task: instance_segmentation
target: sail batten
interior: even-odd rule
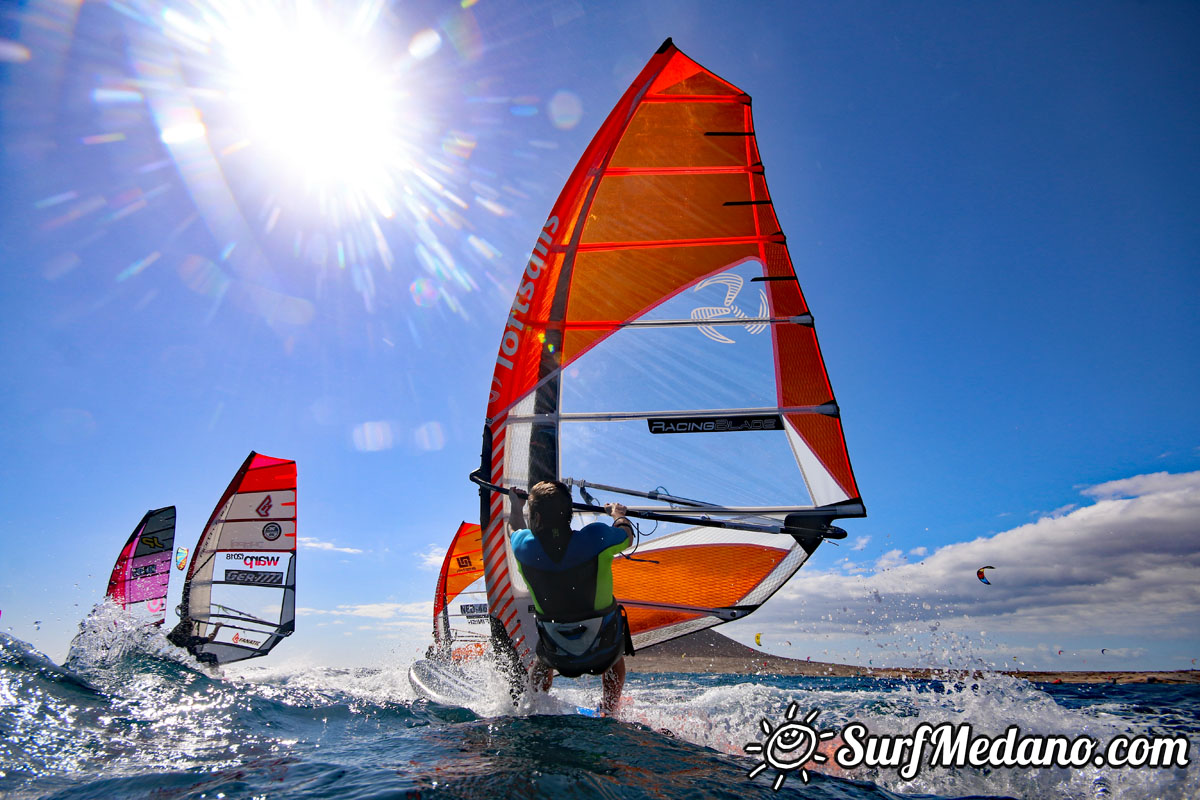
[[[550,212],[526,264],[502,335],[491,387],[479,477],[483,570],[490,609],[528,667],[536,640],[527,588],[512,568],[506,532],[507,490],[566,475],[586,475],[589,488],[631,486],[631,493],[653,501],[632,507],[631,514],[663,525],[638,551],[654,558],[614,561],[614,592],[628,606],[635,645],[644,646],[727,620],[764,602],[804,563],[836,518],[865,515],[846,449],[840,413],[765,176],[748,94],[684,55],[668,40],[630,85],[589,144]],[[595,512],[601,501],[589,499],[577,509]],[[698,498],[673,508],[670,498]]]

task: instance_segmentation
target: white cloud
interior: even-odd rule
[[[1082,494],[1099,499],[1113,499],[1123,497],[1134,497],[1148,494],[1177,492],[1195,486],[1197,473],[1170,474],[1165,472],[1160,472],[1107,482],[1083,490]]]
[[[849,549],[852,551],[861,551],[865,549],[871,540],[871,536],[867,535],[855,537],[854,544]]]
[[[896,568],[907,563],[907,560],[901,550],[897,549],[893,549],[882,555],[875,563],[875,569],[878,571],[884,571]]]
[[[754,617],[754,625],[807,634],[871,637],[929,631],[958,632],[977,643],[985,634],[1071,643],[1101,637],[1115,645],[1106,656],[1119,653],[1121,636],[1196,643],[1200,603],[1200,472],[1172,475],[1164,473],[1138,476],[1083,489],[1083,495],[1099,499],[1093,504],[996,534],[941,547],[918,563],[908,563],[899,549],[886,553],[875,563],[873,574],[847,574],[844,567],[823,571],[802,570]],[[991,564],[990,586],[977,581],[976,569]]]
[[[928,555],[928,548],[922,546],[913,549],[909,551],[909,555],[915,556],[919,558]]]
[[[1035,512],[1035,516],[1051,518],[1055,518],[1064,516],[1079,507],[1077,503],[1072,503],[1060,507],[1049,512]]]
[[[303,548],[337,552],[351,554],[360,554],[365,551],[355,548],[335,546],[333,543],[321,541],[312,537],[298,537],[298,543],[299,547]]]
[[[424,552],[416,554],[420,560],[418,565],[419,569],[436,571],[440,570],[447,552],[447,547],[443,545],[429,544]]]

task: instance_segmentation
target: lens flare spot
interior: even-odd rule
[[[555,127],[564,130],[572,129],[580,122],[582,115],[582,101],[575,93],[565,90],[555,92],[548,105],[548,112],[551,120]]]
[[[456,131],[450,131],[442,138],[441,149],[444,154],[466,160],[472,155],[477,143],[475,138],[469,134]]]
[[[81,259],[75,252],[66,252],[56,256],[46,263],[43,269],[43,277],[47,280],[56,280],[77,267],[82,263]]]
[[[425,451],[439,451],[444,447],[445,439],[441,424],[435,421],[431,421],[424,424],[417,428],[414,433],[416,443],[419,448]]]
[[[433,306],[437,299],[438,292],[433,282],[425,278],[416,278],[410,286],[410,291],[413,301],[417,306],[424,307]]]
[[[355,449],[361,452],[377,452],[391,449],[395,445],[393,432],[391,423],[387,421],[373,421],[363,423],[355,427],[352,432],[352,438]]]
[[[497,260],[501,255],[499,250],[486,240],[474,234],[467,235],[467,243],[473,250],[486,259],[491,260]]]
[[[179,277],[188,289],[199,294],[214,297],[222,295],[229,286],[230,280],[226,274],[215,264],[209,260],[198,255],[189,255],[182,261],[177,270]]]
[[[408,47],[409,54],[415,59],[422,60],[430,57],[438,51],[442,44],[442,39],[439,33],[432,29],[425,29],[413,36]]]
[[[447,20],[442,25],[451,43],[463,61],[468,63],[478,61],[483,55],[483,39],[481,30],[472,12],[463,10]]]
[[[92,101],[98,105],[123,104],[131,104],[143,102],[144,98],[141,93],[131,89],[113,88],[98,88],[92,91]]]
[[[125,268],[122,272],[118,274],[116,280],[120,282],[135,276],[154,263],[161,257],[161,252],[155,251]]]
[[[11,63],[23,63],[27,62],[31,59],[32,55],[31,51],[25,46],[21,44],[10,40],[0,39],[0,62]]]
[[[510,113],[515,116],[522,117],[529,117],[534,116],[538,113],[538,109],[535,98],[518,98],[510,107]],[[521,102],[521,100],[531,101],[533,102]]]
[[[479,196],[476,196],[476,202],[478,205],[499,217],[507,217],[513,213],[507,207],[493,200]]]
[[[203,138],[207,132],[205,126],[199,122],[189,122],[162,128],[160,135],[161,141],[166,144],[173,144],[191,141]]]
[[[115,132],[113,133],[92,135],[80,138],[81,143],[88,145],[105,144],[123,141],[126,137],[123,133]]]

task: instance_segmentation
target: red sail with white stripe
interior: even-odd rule
[[[830,521],[865,514],[848,456],[839,412],[817,341],[813,317],[804,299],[765,180],[748,95],[683,54],[668,39],[629,87],[585,151],[545,222],[521,277],[503,332],[492,380],[480,473],[484,563],[489,607],[528,668],[535,642],[529,593],[518,576],[506,538],[507,492],[557,477],[578,488],[581,511],[613,500],[629,505],[645,537],[634,557],[614,563],[614,591],[629,612],[636,646],[645,646],[751,613],[798,569],[822,539],[842,534]]]

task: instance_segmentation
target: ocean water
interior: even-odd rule
[[[598,680],[560,681],[553,695],[514,711],[505,701],[501,679],[482,664],[475,678],[495,688],[495,703],[472,710],[439,706],[414,697],[403,660],[385,668],[288,670],[262,663],[211,675],[160,636],[126,631],[77,643],[64,666],[55,664],[28,644],[0,632],[0,796],[8,798],[354,798],[676,798],[950,798],[973,797],[1062,798],[1200,798],[1200,764],[1194,743],[1200,739],[1200,688],[1163,685],[1037,686],[1004,677],[961,683],[681,674],[630,676],[620,720],[575,716],[573,705],[595,706],[600,690]],[[824,730],[860,720],[874,733],[910,733],[919,722],[969,721],[976,732],[1000,734],[1013,723],[1025,732],[1108,738],[1119,734],[1186,735],[1192,742],[1188,768],[926,768],[908,782],[893,768],[859,768],[841,776],[789,771],[776,792],[777,770],[747,775],[762,760],[743,749],[766,738],[763,725],[777,729],[793,701],[805,716],[817,709],[813,727]]]

